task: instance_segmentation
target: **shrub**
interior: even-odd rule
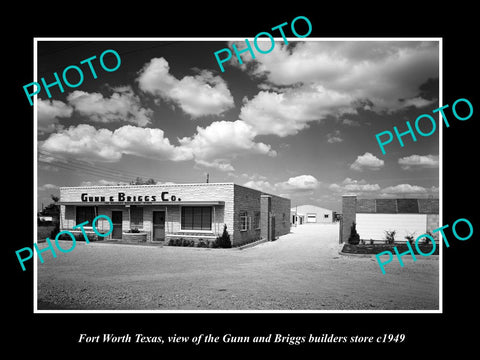
[[[350,235],[348,239],[348,243],[354,245],[358,245],[360,241],[360,237],[356,230],[356,224],[357,223],[353,222],[351,227],[351,231]]]
[[[200,239],[197,245],[197,247],[199,247],[203,248],[207,247],[207,245],[204,241],[203,239]]]
[[[372,239],[370,239],[370,245],[373,245],[374,244],[374,240]]]
[[[99,238],[96,234],[92,233],[86,233],[87,238],[89,242],[94,241],[98,241]],[[81,233],[72,233],[75,239],[75,241],[79,241],[80,242],[85,241],[85,238],[83,234]],[[72,241],[72,237],[66,233],[62,233],[58,238],[60,240]],[[55,235],[52,239],[56,237]]]
[[[394,244],[395,240],[395,237],[396,231],[394,230],[390,231],[385,231],[385,236],[386,244]]]
[[[56,236],[60,231],[59,226],[59,222],[55,222],[54,225],[54,226],[50,233],[50,239],[54,239]]]
[[[221,248],[230,248],[232,247],[229,233],[228,233],[226,224],[224,224],[224,227],[222,235],[216,238],[214,247]]]
[[[173,240],[171,237],[168,243],[169,246],[176,246],[174,245],[175,243],[174,238]]]
[[[427,237],[424,237],[424,244],[430,244],[431,240]],[[433,238],[433,233],[430,231],[428,231],[425,233]]]
[[[405,236],[405,238],[410,244],[412,246],[414,245],[415,237],[415,233],[410,233]]]

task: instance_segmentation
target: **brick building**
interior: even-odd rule
[[[428,231],[432,231],[439,227],[439,198],[395,198],[391,199],[387,198],[379,199],[366,198],[358,199],[356,195],[344,195],[342,198],[342,218],[340,228],[340,243],[347,243],[349,238],[353,222],[356,222],[356,229],[362,240],[384,241],[385,231],[396,231],[396,241],[405,242],[405,236],[410,235],[420,236]],[[438,233],[434,233],[433,237],[438,242]]]
[[[262,239],[271,240],[290,232],[290,200],[232,183],[198,183],[194,184],[90,186],[80,187],[60,187],[60,229],[81,234],[80,228],[73,229],[75,225],[88,221],[85,231],[93,233],[91,225],[94,218],[99,215],[106,215],[112,220],[113,229],[106,239],[129,241],[163,242],[167,245],[171,239],[178,238],[187,239],[198,245],[198,241],[206,239],[212,241],[223,232],[224,223],[230,235],[232,246],[238,246]],[[96,224],[97,229],[104,234],[111,229],[107,219],[99,218]]]

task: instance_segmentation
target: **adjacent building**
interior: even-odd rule
[[[292,225],[299,225],[313,223],[332,223],[334,220],[334,212],[331,210],[316,206],[312,205],[301,205],[295,207],[291,209],[291,221]]]
[[[107,215],[113,224],[113,229],[106,239],[115,240],[127,240],[168,243],[169,239],[181,237],[193,242],[208,239],[212,240],[221,234],[225,224],[230,235],[232,246],[238,246],[262,239],[269,241],[290,232],[290,199],[284,198],[232,183],[196,183],[192,184],[99,186],[60,187],[60,229],[81,234],[81,230],[74,226],[89,221],[88,226],[83,227],[93,235],[92,220],[99,215]],[[107,219],[99,218],[95,225],[99,232],[106,233],[111,229]]]
[[[347,243],[351,232],[351,227],[354,221],[356,224],[356,230],[362,240],[369,241],[384,241],[386,231],[395,231],[395,239],[400,242],[404,242],[406,236],[411,235],[417,237],[428,232],[432,232],[439,227],[439,198],[382,198],[378,199],[370,198],[365,198],[357,199],[357,195],[344,195],[342,198],[342,217],[340,229],[340,242]],[[438,233],[434,233],[433,237],[438,242]]]

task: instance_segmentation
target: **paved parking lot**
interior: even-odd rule
[[[383,276],[375,258],[343,256],[338,254],[338,224],[307,224],[292,229],[291,233],[273,242],[264,243],[247,249],[213,249],[125,245],[98,243],[79,243],[71,253],[59,253],[55,260],[50,254],[44,254],[45,264],[38,263],[38,309],[127,310],[368,310],[437,310],[439,305],[439,262],[437,258],[420,258],[415,262],[407,258],[403,269],[395,259],[386,268],[387,274]],[[65,242],[64,249],[72,245]]]

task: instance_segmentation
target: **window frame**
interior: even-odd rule
[[[130,223],[130,229],[136,229],[143,228],[144,226],[144,208],[140,206],[139,207],[135,206],[131,206],[130,209],[129,213]],[[132,217],[132,213],[137,212],[138,210],[138,213],[133,216]],[[135,218],[135,223],[131,220]],[[139,219],[141,220],[137,222],[138,218]]]
[[[212,232],[213,226],[213,206],[182,206],[180,212],[180,231],[199,232]],[[201,209],[200,216],[200,229],[195,229],[195,208]],[[208,216],[210,220],[208,224],[208,228],[204,228],[204,221],[203,219],[206,209],[209,209],[209,216]],[[185,217],[186,219],[185,212],[186,210],[191,210],[191,222],[190,226],[186,226]]]
[[[249,224],[251,228],[251,217],[248,216],[248,211],[244,210],[243,210],[239,212],[239,230],[242,232],[248,231],[249,229]]]
[[[253,226],[254,230],[259,230],[261,227],[260,221],[261,213],[260,211],[255,211],[254,214]]]
[[[85,222],[86,221],[88,221],[88,224],[85,225],[85,227],[92,227],[93,220],[95,219],[97,211],[97,207],[92,205],[88,206],[76,206],[75,211],[75,221],[76,225],[78,225]],[[84,217],[83,221],[80,221],[79,218],[79,211],[81,208],[81,211],[85,211],[87,208],[91,208],[93,213],[93,216],[91,220],[86,218],[85,215],[86,214],[82,214]]]

